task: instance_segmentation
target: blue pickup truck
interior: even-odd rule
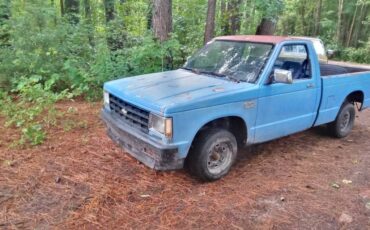
[[[238,150],[244,146],[268,141],[305,130],[315,126],[326,125],[332,135],[339,138],[347,136],[353,128],[356,108],[360,111],[370,106],[370,69],[319,63],[312,41],[298,38],[273,36],[240,36],[217,37],[187,60],[184,66],[177,70],[119,79],[104,84],[104,105],[101,115],[107,127],[108,135],[131,155],[151,168],[165,170],[187,168],[191,174],[205,181],[217,180],[227,174],[235,160]]]

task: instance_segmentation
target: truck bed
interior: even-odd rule
[[[370,71],[370,66],[353,65],[345,63],[327,64],[320,63],[320,73],[322,77],[326,77],[327,76],[345,74],[354,73],[365,72]]]
[[[335,120],[337,114],[343,103],[348,95],[354,92],[358,92],[363,98],[362,110],[363,109],[370,107],[370,69],[356,67],[344,66],[333,65],[329,65],[329,67],[331,70],[329,75],[324,76],[323,75],[321,79],[322,83],[322,99],[318,117],[314,125],[319,125],[331,122],[331,121]],[[324,69],[323,73],[329,69]],[[328,67],[328,66],[324,66],[324,68]]]

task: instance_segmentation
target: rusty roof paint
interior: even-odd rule
[[[291,40],[293,38],[286,36],[275,36],[257,35],[234,35],[230,36],[226,36],[216,37],[215,40],[220,40],[239,41],[244,41],[260,43],[265,43],[276,44],[287,40]]]

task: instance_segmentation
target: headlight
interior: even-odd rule
[[[151,113],[149,117],[149,128],[152,129],[153,129],[158,132],[165,135],[168,139],[172,138],[172,131],[173,129],[172,118],[167,118],[156,115]]]
[[[105,91],[104,92],[104,106],[110,107],[109,106],[109,102],[110,104],[109,97],[109,93]]]

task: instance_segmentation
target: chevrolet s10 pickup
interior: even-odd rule
[[[177,70],[120,79],[104,83],[104,106],[100,114],[107,127],[107,134],[127,152],[146,165],[157,170],[165,170],[187,168],[191,174],[205,181],[217,180],[228,173],[236,158],[238,148],[275,139],[325,124],[332,135],[338,138],[346,137],[352,130],[355,118],[355,110],[364,110],[370,106],[370,70],[362,67],[333,65],[319,62],[312,41],[303,38],[270,36],[240,36],[216,37],[188,60],[183,67]]]

